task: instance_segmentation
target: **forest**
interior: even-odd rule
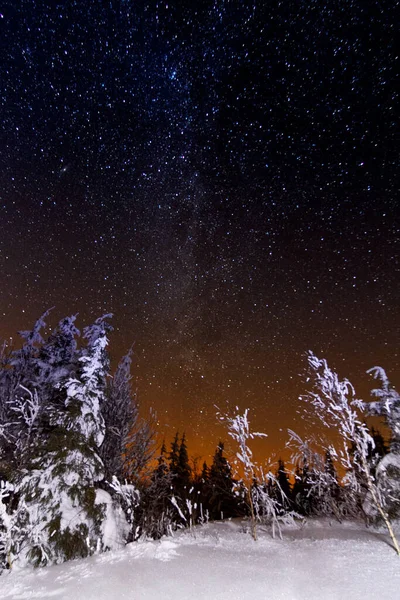
[[[372,391],[373,401],[365,402],[358,399],[350,382],[339,378],[322,359],[309,352],[307,357],[309,372],[308,389],[298,402],[317,434],[302,439],[295,431],[288,431],[288,446],[291,451],[291,463],[256,463],[251,450],[252,440],[265,434],[251,430],[247,408],[243,413],[235,406],[230,414],[217,414],[235,451],[234,459],[227,458],[224,443],[217,440],[212,463],[197,468],[190,460],[185,432],[177,432],[172,440],[158,440],[154,419],[140,417],[131,374],[132,350],[125,355],[112,374],[107,348],[112,315],[103,315],[79,334],[75,316],[65,317],[49,335],[45,335],[48,310],[36,322],[31,330],[20,332],[22,343],[18,350],[1,345],[0,357],[0,572],[17,566],[45,566],[118,548],[141,539],[159,539],[181,528],[192,528],[206,522],[241,517],[247,519],[249,533],[257,540],[257,526],[269,526],[273,536],[280,536],[283,523],[301,524],[306,519],[323,516],[340,521],[346,519],[363,520],[368,524],[380,522],[386,526],[396,551],[400,551],[391,523],[399,516],[400,486],[400,398],[381,367],[371,368],[371,374],[380,382],[380,387]],[[371,416],[378,416],[390,437],[387,442],[381,432],[368,425]]]

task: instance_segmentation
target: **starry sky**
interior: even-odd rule
[[[176,428],[187,431],[190,452],[207,455],[224,434],[216,425],[214,406],[250,408],[254,427],[268,433],[271,450],[284,444],[287,427],[298,429],[297,397],[304,389],[305,351],[311,349],[352,380],[365,396],[372,385],[364,370],[380,363],[394,382],[400,383],[398,346],[399,320],[399,227],[397,149],[398,94],[396,90],[395,3],[359,0],[155,1],[130,0],[76,1],[22,0],[2,3],[0,24],[0,338],[7,338],[30,326],[45,309],[55,306],[50,322],[78,312],[81,328],[105,312],[114,312],[110,350],[114,364],[134,342],[135,356],[134,376],[143,412],[152,407],[157,411],[160,434],[171,438]]]

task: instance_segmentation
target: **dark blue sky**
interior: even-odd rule
[[[96,2],[83,0],[78,2],[6,2],[0,22],[0,335],[6,338],[27,327],[48,307],[55,305],[54,320],[79,311],[82,325],[105,312],[115,312],[111,351],[115,360],[135,341],[137,384],[144,407],[155,406],[161,427],[195,429],[198,448],[206,447],[216,402],[252,407],[260,426],[270,432],[294,425],[297,393],[305,389],[298,376],[305,363],[303,353],[310,348],[367,390],[363,370],[379,362],[398,379],[399,249],[398,169],[395,145],[397,104],[394,3],[354,1],[306,2]]]

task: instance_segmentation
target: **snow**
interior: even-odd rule
[[[378,464],[377,469],[377,474],[381,475],[384,474],[389,466],[393,467],[400,470],[400,455],[392,453],[389,453],[383,457]]]
[[[123,549],[34,571],[27,569],[4,573],[1,577],[1,600],[22,600],[54,598],[64,600],[73,598],[85,600],[207,599],[220,600],[264,600],[268,598],[275,600],[340,600],[344,597],[359,600],[382,597],[386,600],[398,600],[400,585],[399,557],[395,553],[386,534],[380,531],[365,528],[362,524],[348,523],[341,524],[324,519],[308,521],[303,527],[285,528],[283,540],[274,540],[266,529],[259,528],[259,540],[255,543],[247,530],[249,524],[238,520],[212,523],[157,541],[134,542]]]
[[[114,550],[124,547],[124,543],[128,535],[129,527],[121,507],[114,507],[111,495],[103,489],[96,489],[96,494],[95,505],[104,505],[105,511],[105,517],[102,522],[101,526],[102,534],[102,542],[104,547]]]

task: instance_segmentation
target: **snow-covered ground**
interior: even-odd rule
[[[19,600],[55,598],[61,600],[141,600],[150,599],[267,600],[322,600],[350,598],[354,600],[373,600],[379,598],[398,600],[400,596],[400,561],[385,534],[353,523],[340,524],[326,520],[314,520],[299,528],[285,529],[283,541],[271,538],[270,531],[259,529],[259,540],[254,542],[240,521],[214,523],[188,531],[181,532],[172,538],[130,544],[124,549],[35,571],[7,572],[0,577],[0,597],[4,600]]]

